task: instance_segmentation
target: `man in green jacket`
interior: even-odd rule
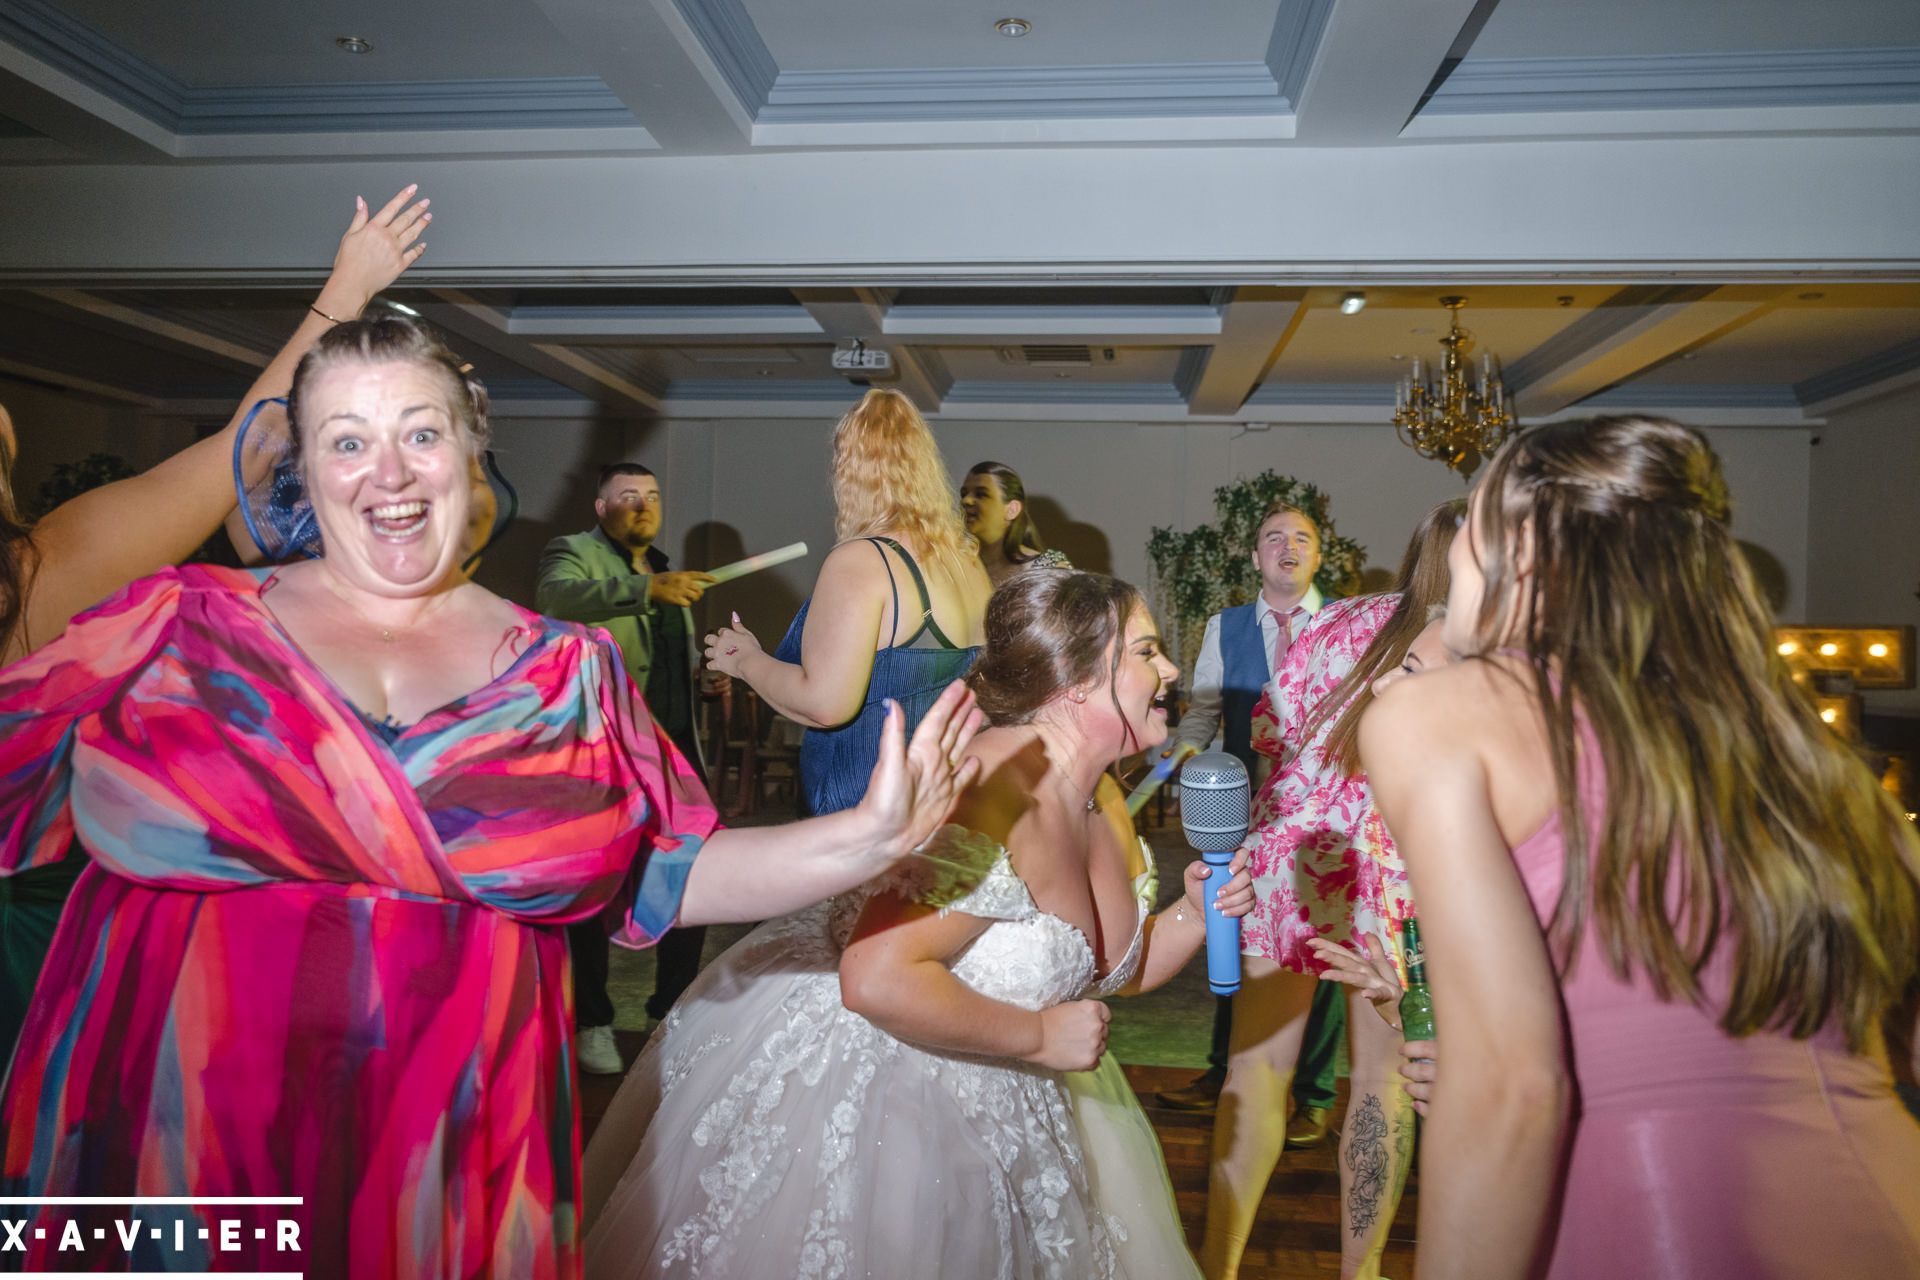
[[[662,498],[658,480],[649,469],[633,462],[604,467],[595,504],[597,528],[553,539],[542,553],[535,607],[547,616],[604,627],[618,644],[627,670],[655,721],[688,759],[705,772],[696,726],[700,651],[690,609],[713,579],[700,572],[669,572],[667,557],[655,544],[662,522]],[[611,1034],[614,1011],[607,989],[610,943],[601,921],[587,920],[568,927],[574,972],[578,1057],[581,1070],[596,1074],[621,1074],[625,1069]],[[671,929],[655,948],[657,983],[646,1010],[651,1018],[661,1018],[697,974],[704,937],[702,928]]]

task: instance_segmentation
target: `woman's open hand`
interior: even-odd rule
[[[1230,876],[1216,892],[1220,913],[1229,918],[1246,916],[1252,910],[1256,900],[1248,867],[1249,857],[1247,850],[1243,848],[1236,852],[1227,869]],[[1198,917],[1204,919],[1204,901],[1212,869],[1203,860],[1196,858],[1187,867],[1184,874],[1186,901]]]
[[[1369,934],[1362,938],[1364,953],[1318,938],[1310,939],[1306,945],[1328,966],[1321,979],[1344,983],[1357,989],[1371,1002],[1376,1013],[1393,1029],[1400,1030],[1397,1006],[1403,992],[1397,969],[1377,938]]]
[[[985,720],[965,682],[956,681],[946,689],[917,726],[909,742],[905,733],[903,712],[897,702],[889,702],[877,761],[858,811],[870,822],[873,875],[883,872],[930,837],[950,813],[960,793],[979,775],[980,763],[965,752]]]
[[[376,212],[370,212],[365,200],[356,196],[356,213],[341,239],[327,284],[316,307],[332,319],[352,319],[379,293],[393,283],[424,252],[425,244],[418,239],[433,219],[426,199],[407,204],[417,190],[417,183],[404,188]]]

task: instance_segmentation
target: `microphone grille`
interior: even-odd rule
[[[1190,845],[1201,852],[1236,848],[1248,830],[1250,784],[1245,767],[1238,759],[1225,753],[1208,752],[1187,763],[1181,775],[1181,821]]]

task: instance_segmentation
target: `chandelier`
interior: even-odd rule
[[[1477,387],[1464,353],[1472,337],[1458,325],[1458,313],[1467,300],[1461,296],[1446,296],[1438,301],[1451,312],[1449,333],[1440,340],[1444,350],[1437,388],[1426,376],[1423,361],[1415,357],[1409,377],[1397,387],[1394,423],[1401,439],[1423,457],[1442,461],[1466,478],[1503,443],[1516,425],[1511,402],[1492,355],[1483,352]]]

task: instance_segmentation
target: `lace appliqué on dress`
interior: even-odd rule
[[[1008,852],[997,840],[954,823],[941,828],[876,885],[873,892],[887,892],[946,912],[955,911],[990,920],[1020,920],[1036,914],[1037,908],[1027,888],[1013,870]]]
[[[902,1042],[843,1007],[836,958],[869,893],[860,893],[762,927],[714,966],[760,976],[736,987],[723,973],[702,977],[732,992],[764,991],[768,1016],[754,1016],[732,1001],[725,1021],[708,1009],[668,1027],[683,1044],[666,1046],[674,1090],[703,1094],[690,1135],[698,1198],[663,1221],[655,1265],[670,1275],[740,1275],[736,1254],[795,1206],[787,1188],[807,1188],[791,1273],[806,1280],[852,1280],[890,1262],[872,1253],[873,1170],[863,1155],[877,1140],[893,1142],[884,1105],[905,1080],[919,1075],[950,1101],[946,1133],[917,1134],[934,1166],[957,1159],[954,1176],[985,1177],[986,1220],[972,1224],[994,1269],[979,1268],[982,1280],[1102,1280],[1116,1275],[1115,1222],[1094,1200],[1072,1103],[1058,1074],[1020,1063],[930,1051]],[[956,977],[984,994],[1029,1008],[1045,1008],[1087,989],[1093,958],[1077,929],[1039,911],[998,841],[949,825],[875,888],[993,922],[951,965]],[[733,1059],[724,1081],[686,1069],[700,1059],[726,1057],[723,1029],[744,1049],[757,1038],[749,1057]]]

